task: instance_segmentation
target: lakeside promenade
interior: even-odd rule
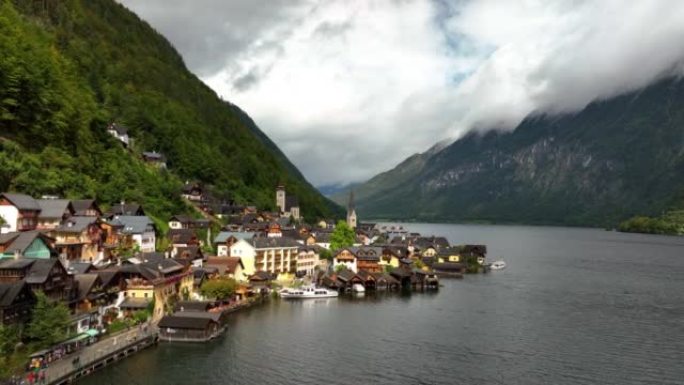
[[[69,382],[84,375],[102,367],[111,362],[118,360],[118,353],[124,357],[128,355],[127,349],[134,347],[145,341],[152,340],[156,341],[158,331],[156,327],[150,324],[145,324],[133,327],[129,330],[123,331],[99,341],[53,363],[46,370],[46,384],[55,384]]]

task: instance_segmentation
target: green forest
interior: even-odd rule
[[[310,220],[339,213],[340,208],[319,194],[245,113],[236,106],[222,100],[185,67],[184,61],[167,40],[134,14],[112,0],[0,0],[0,100],[0,191],[16,191],[38,196],[46,194],[75,198],[95,198],[104,206],[123,200],[141,202],[153,216],[164,219],[175,213],[190,210],[178,197],[181,186],[187,180],[198,181],[211,186],[215,196],[268,209],[274,208],[274,188],[279,183],[285,184],[289,194],[297,195],[305,218]],[[134,144],[127,149],[106,131],[106,127],[114,122],[127,127]],[[147,165],[140,160],[141,152],[153,150],[165,154],[169,172]]]

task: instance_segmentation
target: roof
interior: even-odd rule
[[[143,152],[142,155],[145,160],[158,160],[160,161],[164,159],[164,156],[160,153],[155,152],[157,151],[153,151],[151,152]]]
[[[118,269],[114,270],[103,270],[97,271],[97,273],[100,278],[103,287],[107,287],[112,286],[113,283],[116,283],[115,278],[117,277],[119,273]]]
[[[152,221],[149,217],[145,216],[139,216],[122,215],[114,218],[121,222],[124,226],[123,232],[131,234],[140,234],[145,232],[154,230],[154,225]]]
[[[218,269],[219,274],[223,275],[226,274],[235,274],[235,269],[236,271],[238,265],[244,269],[244,266],[240,257],[209,257],[205,263],[206,267],[214,267]]]
[[[229,238],[233,237],[239,240],[243,239],[248,240],[254,237],[255,232],[235,232],[221,231],[214,239],[213,243],[226,243]]]
[[[167,234],[167,238],[171,241],[172,244],[186,244],[190,243],[194,240],[197,241],[197,236],[195,230],[191,229],[170,229]]]
[[[73,206],[71,205],[71,201],[64,199],[41,199],[36,201],[37,202],[41,210],[39,214],[39,218],[44,219],[61,219],[67,211],[73,214],[74,212]]]
[[[28,247],[34,242],[36,238],[41,238],[48,248],[47,236],[38,231],[26,231],[24,232],[13,232],[4,234],[0,234],[0,244],[8,244],[4,252],[5,253],[11,253],[18,252],[22,255]]]
[[[193,330],[204,330],[213,322],[217,322],[210,318],[198,317],[191,317],[174,315],[168,316],[170,315],[165,316],[159,321],[158,326],[160,328],[188,329]]]
[[[124,309],[146,309],[149,305],[152,299],[140,298],[135,298],[127,297],[119,306],[119,308]]]
[[[91,216],[73,216],[64,221],[58,227],[53,230],[56,232],[63,232],[80,233],[86,230],[92,224],[97,223],[97,217]]]
[[[118,203],[112,205],[108,213],[109,216],[121,216],[125,215],[130,216],[140,216],[145,215],[143,208],[140,204],[135,203],[121,204],[123,203]]]
[[[16,193],[4,193],[0,195],[0,197],[4,198],[10,202],[19,209],[22,210],[40,211],[41,208],[35,199],[29,195]]]
[[[108,130],[112,130],[116,131],[119,135],[127,135],[128,130],[125,126],[117,124],[118,123],[111,123],[107,128]]]
[[[262,271],[259,271],[249,277],[249,281],[265,281],[272,280],[273,278],[270,273]]]
[[[176,248],[177,253],[175,258],[192,259],[201,259],[203,256],[201,250],[198,246],[179,247]]]
[[[76,215],[84,215],[87,210],[93,209],[99,212],[101,212],[97,204],[94,199],[84,199],[80,200],[72,200],[71,203],[72,206]]]
[[[183,223],[192,223],[196,220],[188,215],[180,214],[179,215],[175,215],[170,218],[169,221],[169,222],[176,221]]]
[[[28,284],[41,284],[45,282],[50,275],[50,273],[55,266],[61,266],[63,269],[63,266],[60,260],[55,258],[49,259],[33,259],[33,263],[25,279]]]
[[[257,249],[278,248],[294,248],[302,245],[292,238],[286,237],[258,237],[252,239],[250,243]]]
[[[209,319],[213,321],[219,323],[221,316],[221,312],[210,312],[206,311],[188,310],[178,311],[172,314],[176,317],[192,318],[196,318]]]
[[[93,264],[88,262],[70,262],[69,265],[68,270],[70,273],[81,274],[85,274],[90,272],[93,268]]]
[[[0,283],[0,307],[6,307],[10,306],[14,302],[16,298],[26,286],[26,283],[23,281],[16,281],[18,282],[6,283]],[[30,290],[28,292],[32,294]]]
[[[74,278],[78,286],[78,301],[84,300],[91,291],[96,284],[101,282],[98,274],[92,273],[87,274],[75,274]]]

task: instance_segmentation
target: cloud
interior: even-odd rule
[[[443,138],[457,138],[472,129],[513,129],[527,114],[571,112],[581,108],[592,101],[640,88],[679,68],[684,51],[684,2],[659,0],[646,1],[484,0],[471,1],[425,0],[317,0],[283,1],[261,0],[204,1],[158,0],[123,0],[124,4],[132,8],[168,37],[184,55],[191,69],[226,99],[243,107],[315,185],[364,180],[395,165],[413,153],[425,150]]]

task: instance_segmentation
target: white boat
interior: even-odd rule
[[[365,291],[365,289],[363,285],[356,283],[358,284],[353,284],[352,288],[352,292],[359,293],[364,293]]]
[[[505,261],[501,260],[497,260],[499,261],[492,262],[490,266],[490,269],[493,270],[501,270],[505,268],[506,266],[506,265]]]
[[[298,299],[321,298],[325,298],[338,297],[338,292],[324,288],[318,288],[314,286],[308,286],[310,287],[296,288],[290,288],[284,289],[279,292],[281,297],[285,299]]]

